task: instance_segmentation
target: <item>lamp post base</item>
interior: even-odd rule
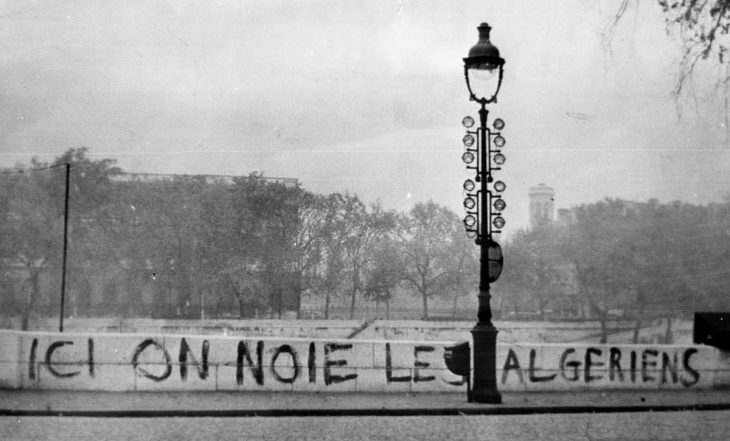
[[[474,402],[488,404],[502,404],[502,399],[501,394],[497,391],[481,394],[473,391],[471,395],[471,401]]]
[[[492,324],[484,325],[478,323],[471,331],[473,339],[473,384],[471,394],[471,400],[480,403],[501,404],[502,400],[501,395],[497,389],[496,372],[496,339],[498,331]]]

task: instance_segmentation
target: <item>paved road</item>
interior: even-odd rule
[[[0,438],[7,441],[22,440],[57,440],[61,441],[106,440],[207,440],[400,440],[520,440],[570,441],[617,440],[730,440],[730,411],[702,411],[698,412],[647,412],[633,413],[488,416],[398,417],[317,417],[303,418],[291,417],[269,418],[108,418],[40,417],[0,417]]]

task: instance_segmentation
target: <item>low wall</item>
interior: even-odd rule
[[[691,345],[622,345],[544,344],[498,345],[497,356],[497,382],[501,390],[524,391],[581,390],[700,389],[730,388],[730,354],[709,346]]]
[[[464,379],[449,372],[443,360],[444,348],[454,342],[322,339],[180,335],[23,332],[19,331],[0,331],[0,388],[140,391],[145,390],[294,391],[330,392],[366,391],[371,392],[464,392],[466,387]],[[636,345],[499,344],[497,350],[497,380],[499,389],[505,391],[597,390],[606,389],[693,389],[730,387],[730,355],[708,346]]]
[[[494,325],[499,331],[499,341],[503,343],[521,344],[526,342],[533,343],[582,343],[587,344],[600,342],[601,324],[593,321],[585,322],[521,322],[495,321]],[[470,339],[474,321],[446,321],[438,322],[422,321],[376,320],[365,331],[358,334],[358,338],[397,340],[451,340],[458,341]],[[662,319],[651,322],[647,321],[640,329],[638,344],[660,344],[666,332],[666,324]],[[635,322],[610,322],[609,327],[608,342],[614,344],[630,344],[633,340]],[[674,320],[672,324],[672,336],[674,344],[692,344],[693,320]]]
[[[242,319],[204,319],[97,318],[76,317],[63,320],[65,332],[90,333],[106,332],[113,333],[251,336],[262,336],[280,338],[349,338],[353,336],[359,340],[392,340],[419,341],[423,340],[458,341],[470,339],[474,321],[377,320],[367,323],[361,320],[296,320]],[[523,322],[495,321],[495,325],[499,330],[499,341],[503,343],[597,343],[600,339],[600,324],[596,322]],[[635,322],[610,322],[608,341],[614,345],[633,342]],[[666,331],[666,323],[661,320],[645,323],[639,334],[639,344],[660,344]],[[692,344],[693,321],[689,320],[674,320],[672,324],[674,344]],[[36,317],[31,320],[28,330],[53,332],[58,329],[58,318]],[[20,330],[21,317],[0,317],[0,327],[10,330]]]
[[[444,347],[452,342],[394,342],[335,339],[313,339],[184,335],[97,334],[0,331],[0,388],[140,391],[145,390],[291,391],[336,392],[360,391],[365,392],[400,392],[465,391],[465,380],[447,371],[443,358]]]

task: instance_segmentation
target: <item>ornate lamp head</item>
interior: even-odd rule
[[[489,103],[496,102],[498,93],[502,83],[504,59],[500,57],[498,48],[490,42],[490,34],[491,28],[487,23],[483,23],[478,27],[479,35],[479,41],[470,49],[468,57],[463,59],[464,63],[465,77],[471,100],[476,101],[483,105]]]

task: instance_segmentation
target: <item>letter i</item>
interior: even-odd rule
[[[636,381],[636,370],[637,356],[635,351],[631,351],[631,359],[630,357],[631,364],[630,369],[631,377],[631,381],[632,383]]]
[[[87,340],[88,344],[88,366],[89,376],[93,378],[95,373],[94,370],[94,343],[93,339],[90,338]]]
[[[308,359],[308,373],[309,383],[314,384],[316,381],[316,354],[315,349],[316,351],[315,343],[311,342],[309,346]]]
[[[38,344],[38,340],[36,337],[32,340],[29,357],[28,375],[30,380],[35,380],[36,376],[35,366],[36,362],[36,353]]]

